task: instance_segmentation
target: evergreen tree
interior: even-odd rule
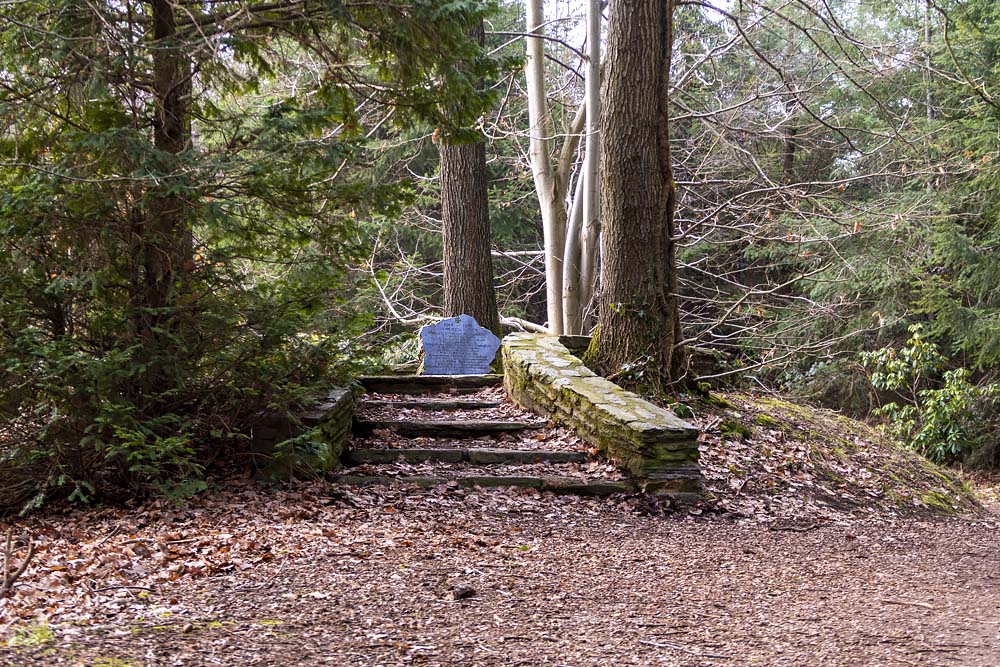
[[[4,505],[58,488],[87,496],[102,482],[143,486],[199,474],[201,460],[224,439],[243,436],[259,410],[289,407],[312,390],[327,370],[343,362],[344,342],[355,326],[343,300],[353,289],[347,268],[359,250],[353,231],[359,217],[396,211],[407,193],[396,183],[372,182],[364,171],[364,111],[378,105],[401,127],[420,120],[447,128],[469,126],[487,102],[472,82],[490,74],[492,65],[464,29],[489,9],[480,2],[365,3],[360,5],[294,1],[208,3],[58,0],[6,6],[0,27],[0,114],[5,126],[0,142],[0,291],[0,408],[10,424],[5,474],[14,463],[33,465],[29,475],[5,481]]]

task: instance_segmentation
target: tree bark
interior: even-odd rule
[[[526,38],[526,55],[525,68],[530,129],[529,157],[541,211],[545,251],[546,289],[548,327],[552,334],[563,334],[562,283],[563,274],[562,257],[565,245],[566,210],[562,197],[564,190],[552,167],[549,149],[549,142],[552,134],[546,99],[544,76],[544,46],[542,37],[530,36]],[[527,0],[527,33],[540,36],[544,30],[544,17],[541,0]]]
[[[674,230],[675,193],[669,144],[668,89],[672,41],[672,0],[619,0],[611,3],[601,129],[604,149],[601,162],[603,234],[602,238],[603,270],[598,329],[587,353],[588,360],[607,375],[644,392],[662,393],[683,373],[684,363],[678,304]]]
[[[488,207],[485,145],[481,141],[472,144],[448,145],[442,142],[440,150],[442,206],[445,314],[450,317],[465,314],[473,316],[480,325],[500,335],[500,329],[491,256],[491,240]]]
[[[932,5],[931,0],[926,0],[924,19],[924,40],[923,44],[924,56],[924,75],[926,119],[931,122],[935,117],[935,106],[932,87],[933,60],[932,57]]]
[[[177,320],[175,310],[177,292],[176,285],[186,270],[191,254],[191,232],[187,212],[189,205],[182,192],[179,156],[190,148],[190,63],[178,44],[173,41],[176,34],[176,20],[173,3],[169,0],[152,0],[152,45],[154,107],[153,130],[154,146],[158,153],[157,167],[160,174],[158,183],[148,195],[144,225],[140,228],[138,244],[141,249],[143,271],[137,333],[145,346],[148,364],[142,390],[147,393],[158,393],[170,388],[169,371],[175,356]]]
[[[787,128],[784,133],[782,164],[782,179],[783,183],[788,184],[795,182],[795,158],[797,147],[797,141],[798,127],[793,116],[788,122]],[[789,100],[785,105],[786,113],[791,117],[794,113],[798,102],[794,100]]]
[[[488,208],[488,185],[485,144],[482,140],[469,144],[451,144],[444,138],[440,145],[440,176],[442,203],[444,306],[446,316],[471,315],[481,325],[499,336],[501,332],[495,291],[491,252],[491,235]],[[481,23],[469,33],[483,43],[484,29]]]
[[[600,212],[600,188],[599,167],[601,148],[601,137],[600,133],[601,113],[600,89],[601,83],[601,34],[602,0],[589,0],[587,11],[587,63],[585,85],[586,123],[585,157],[583,165],[584,199],[582,208],[584,221],[579,277],[579,298],[584,312],[589,308],[596,286],[597,272],[597,246],[600,240],[601,227]],[[581,316],[578,328],[574,333],[582,333],[586,321]]]
[[[564,332],[569,335],[581,334],[583,328],[581,304],[581,256],[583,236],[583,198],[584,180],[580,174],[577,179],[566,231],[565,248],[563,256],[563,306]]]

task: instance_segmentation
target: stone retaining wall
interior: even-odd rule
[[[698,430],[669,412],[593,373],[554,336],[528,333],[513,333],[504,338],[502,346],[505,371],[504,387],[516,402],[571,429],[631,475],[637,488],[646,492],[678,495],[697,494],[701,489],[701,477],[698,462]]]
[[[258,473],[258,477],[271,480],[286,479],[296,476],[321,474],[337,466],[350,438],[354,409],[354,392],[350,389],[336,389],[329,394],[323,402],[302,413],[294,420],[285,415],[274,415],[263,419],[252,431],[251,450]]]

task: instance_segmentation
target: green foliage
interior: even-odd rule
[[[923,337],[921,325],[910,326],[911,337],[902,349],[885,348],[862,355],[863,362],[872,369],[871,382],[875,389],[901,394],[901,401],[887,403],[874,412],[887,417],[889,429],[893,436],[935,461],[956,461],[988,444],[998,425],[995,408],[1000,395],[1000,384],[978,386],[970,382],[970,370],[963,368],[943,370],[945,360],[934,343],[929,342]],[[926,387],[939,376],[938,386]]]
[[[16,2],[0,28],[0,68],[6,73],[0,103],[0,383],[0,510],[36,505],[50,495],[85,501],[102,494],[158,492],[184,497],[201,489],[207,463],[245,444],[255,420],[265,413],[292,412],[330,385],[343,379],[372,352],[358,339],[370,321],[365,278],[351,270],[370,253],[358,232],[359,219],[393,220],[413,196],[400,174],[373,178],[370,127],[470,126],[496,94],[479,90],[479,81],[494,74],[499,63],[466,34],[490,9],[488,2],[439,0],[394,4],[212,2],[184,8],[171,39],[155,41],[149,32],[156,2]],[[170,62],[196,74],[189,99],[173,100],[184,141],[171,145],[162,138],[165,98],[157,93],[157,77]]]

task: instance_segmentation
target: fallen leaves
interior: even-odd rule
[[[891,518],[915,514],[940,514],[940,502],[948,503],[954,512],[977,512],[976,504],[960,485],[912,452],[905,451],[868,426],[830,412],[771,400],[760,402],[747,395],[728,395],[726,399],[732,407],[715,409],[692,420],[702,432],[700,464],[709,498],[708,509],[734,515],[742,520],[763,523],[798,521],[821,524],[842,522],[860,518]],[[733,437],[732,423],[741,424],[748,437]],[[923,498],[937,498],[936,506],[929,506]]]
[[[129,510],[55,512],[28,520],[39,541],[39,554],[0,609],[3,636],[34,644],[0,651],[0,664],[87,665],[108,654],[145,667],[212,664],[281,665],[332,664],[385,665],[418,662],[499,666],[513,663],[545,665],[658,664],[690,667],[737,654],[764,664],[842,665],[846,645],[857,663],[881,664],[914,651],[937,650],[930,630],[958,636],[968,624],[948,610],[975,608],[980,616],[991,612],[987,601],[996,599],[995,525],[856,522],[851,529],[786,520],[770,529],[717,519],[706,506],[662,516],[638,516],[638,496],[600,500],[524,492],[388,487],[342,491],[317,482],[280,490],[234,481],[182,508],[154,502]],[[866,631],[883,637],[888,627],[894,631],[892,644],[864,640]],[[960,640],[973,647],[984,646],[985,638],[971,635]],[[967,664],[975,665],[976,649],[962,649]],[[935,609],[896,603],[932,603]]]

